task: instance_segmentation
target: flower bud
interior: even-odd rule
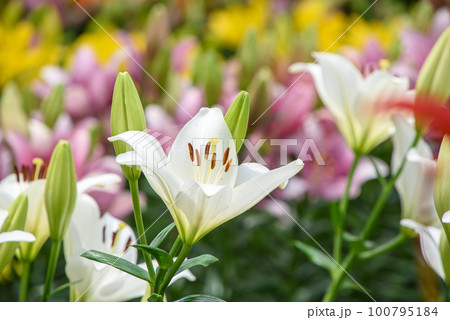
[[[450,286],[450,246],[449,241],[447,237],[444,232],[442,232],[439,244],[439,249],[442,262],[444,271],[445,279],[447,286]]]
[[[112,137],[127,131],[142,131],[146,129],[146,121],[142,105],[138,93],[130,76],[127,72],[118,73],[114,89],[111,111],[111,131]],[[139,178],[141,172],[134,166],[121,166],[123,173],[128,180],[135,180]],[[112,142],[117,155],[133,150],[127,144],[121,141]]]
[[[238,152],[242,146],[244,138],[245,140],[248,125],[249,117],[250,102],[248,93],[242,90],[235,99],[225,115],[224,119],[231,133],[233,138],[236,142],[236,152]]]
[[[450,196],[449,198],[450,190],[450,136],[446,135],[442,141],[438,157],[434,183],[433,188],[433,196],[436,209],[440,220],[442,223],[442,218],[444,214],[450,209]],[[446,235],[450,241],[450,224],[444,223],[442,225]]]
[[[206,101],[209,106],[216,104],[221,94],[222,90],[223,75],[222,70],[222,65],[220,61],[219,55],[214,51],[210,50],[198,56],[195,62],[194,69],[193,80],[195,85],[201,86],[204,90],[206,98]]]
[[[77,180],[70,143],[64,140],[60,140],[54,150],[49,164],[44,195],[45,203],[50,231],[50,238],[53,240],[62,240],[69,225],[70,221],[75,205],[77,197]]]
[[[22,100],[21,94],[18,87],[14,82],[9,82],[4,88],[0,104],[0,125],[3,131],[6,132],[10,130],[14,130],[26,135],[28,131],[27,117],[23,109]]]
[[[64,88],[61,84],[54,87],[47,97],[43,100],[42,105],[42,111],[45,123],[48,127],[52,128],[63,111],[64,107]]]
[[[432,97],[443,103],[447,101],[450,96],[449,86],[450,84],[450,74],[448,71],[448,67],[450,64],[450,27],[448,27],[441,35],[431,50],[422,67],[416,83],[416,92],[418,96]]]
[[[170,26],[168,10],[164,4],[158,3],[152,9],[149,15],[146,28],[147,54],[148,59],[151,61],[155,56],[158,51],[164,43],[168,37],[170,33]]]
[[[19,230],[23,230],[25,225],[27,213],[28,205],[28,197],[22,193],[16,199],[11,205],[8,210],[8,215],[5,220],[1,226],[0,233],[9,232]],[[18,240],[13,242],[6,242],[0,243],[0,273],[13,257],[16,250],[19,245]]]
[[[240,85],[241,88],[246,88],[250,82],[251,79],[255,73],[260,63],[259,58],[260,56],[258,52],[257,41],[257,30],[253,28],[248,30],[239,50],[238,56],[241,64]]]
[[[252,98],[250,102],[250,108],[253,120],[257,119],[269,107],[271,98],[270,91],[270,85],[272,77],[271,71],[267,67],[259,70],[253,78],[249,86],[249,93]]]

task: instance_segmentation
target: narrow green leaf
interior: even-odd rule
[[[190,295],[182,298],[174,302],[225,302],[225,301],[219,298],[213,296],[198,294],[194,295]]]
[[[160,268],[165,269],[170,268],[173,264],[173,258],[165,251],[161,249],[150,246],[142,245],[132,245],[132,247],[134,247],[140,250],[142,250],[152,255],[157,261]]]
[[[153,240],[150,244],[150,247],[154,247],[157,248],[162,243],[169,233],[175,226],[176,225],[175,222],[173,222],[161,231]]]
[[[313,247],[299,241],[293,241],[293,245],[307,256],[311,262],[312,262],[318,266],[323,268],[330,272],[332,272],[336,266],[335,262],[327,255],[325,254],[321,251]]]
[[[50,296],[52,296],[70,287],[71,283],[70,282],[66,282],[68,283],[65,283],[59,286],[50,293]]]
[[[178,271],[177,270],[177,274],[183,271],[191,268],[195,266],[200,265],[204,267],[206,267],[211,264],[216,262],[220,260],[213,256],[208,254],[206,254],[190,259],[186,259],[181,265]]]
[[[98,250],[90,250],[80,255],[83,257],[95,261],[109,265],[115,268],[125,272],[133,276],[146,281],[152,283],[150,279],[147,271],[140,267],[130,262],[129,261],[113,255],[97,251]]]

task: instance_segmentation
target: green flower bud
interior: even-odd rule
[[[42,105],[42,109],[44,120],[48,127],[52,128],[63,111],[64,107],[64,89],[63,85],[56,85],[47,97],[43,100]]]
[[[241,88],[246,88],[249,84],[251,79],[254,75],[257,69],[260,64],[260,56],[258,51],[257,40],[257,29],[253,28],[247,32],[245,37],[239,49],[238,56],[241,64],[240,85]]]
[[[16,230],[23,230],[25,225],[27,215],[28,205],[28,197],[22,193],[16,199],[11,205],[8,210],[8,215],[7,217],[1,226],[0,233],[13,231]],[[0,244],[0,273],[12,258],[19,245],[19,242],[5,242]]]
[[[439,244],[439,248],[445,276],[445,280],[447,284],[447,286],[450,286],[450,246],[449,241],[444,232],[441,234],[441,238]]]
[[[216,104],[221,94],[223,81],[222,76],[222,66],[219,55],[213,50],[210,50],[206,52],[199,55],[196,60],[194,66],[193,80],[195,85],[201,86],[204,90],[207,103],[210,106]]]
[[[416,84],[416,92],[420,98],[420,96],[430,97],[444,103],[447,101],[450,96],[450,74],[448,71],[448,67],[450,64],[450,27],[448,27],[441,35],[433,47],[425,61],[418,76]]]
[[[146,122],[142,104],[134,84],[128,72],[118,73],[114,89],[111,112],[111,134],[114,136],[130,130],[141,131],[146,130]],[[137,167],[121,166],[123,173],[128,180],[135,180],[139,178],[140,172]],[[127,144],[121,141],[112,142],[117,155],[133,150]]]
[[[442,141],[437,162],[437,164],[433,189],[433,196],[435,205],[439,218],[442,224],[442,217],[444,213],[450,209],[450,196],[449,198],[450,190],[450,136],[446,135]],[[443,223],[442,225],[446,235],[450,242],[450,224]]]
[[[4,132],[11,130],[17,131],[27,135],[28,131],[28,124],[27,117],[23,109],[22,103],[22,99],[21,94],[18,87],[14,82],[9,82],[4,88],[0,104],[0,126]]]
[[[170,26],[168,10],[164,4],[159,3],[154,5],[149,15],[146,28],[147,56],[151,61],[169,36],[170,32]]]
[[[236,151],[238,152],[242,146],[243,142],[243,139],[245,139],[248,125],[250,104],[249,94],[245,91],[241,91],[235,99],[225,115],[224,119],[231,133],[233,138],[236,142]]]
[[[75,205],[77,197],[77,180],[70,143],[64,140],[60,140],[54,150],[49,164],[44,194],[50,232],[50,238],[53,240],[62,240],[69,225],[70,221]]]
[[[250,102],[250,108],[252,117],[252,121],[256,120],[258,117],[266,111],[270,104],[270,93],[269,88],[272,77],[271,71],[267,67],[259,70],[257,74],[253,78],[249,86],[249,93],[252,98]]]

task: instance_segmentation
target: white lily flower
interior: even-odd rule
[[[246,164],[238,166],[235,145],[222,113],[218,108],[202,108],[195,117],[184,126],[177,136],[167,157],[158,141],[150,135],[143,132],[131,131],[109,138],[110,142],[120,140],[130,145],[134,150],[117,156],[117,162],[122,165],[139,165],[152,187],[166,204],[175,222],[182,241],[188,245],[194,244],[209,232],[223,223],[241,214],[256,204],[273,190],[284,183],[302,169],[304,163],[299,159],[287,165],[271,171],[259,164]]]
[[[400,223],[403,226],[413,230],[419,234],[420,239],[421,251],[424,258],[427,263],[434,272],[446,282],[446,275],[440,248],[442,241],[447,242],[446,238],[442,231],[442,228],[433,226],[426,226],[415,221],[408,219],[402,219]],[[442,244],[446,245],[445,243]]]
[[[309,71],[313,77],[317,91],[324,105],[331,111],[342,134],[351,148],[356,152],[366,154],[394,133],[394,127],[389,114],[383,107],[393,104],[397,99],[404,99],[408,88],[408,79],[396,77],[382,70],[378,70],[370,74],[365,78],[349,60],[337,54],[315,52],[312,56],[318,60],[318,64],[296,63],[290,66],[289,71],[295,73]]]
[[[7,209],[21,193],[25,193],[28,198],[28,208],[26,221],[24,231],[31,233],[36,237],[36,241],[32,243],[21,243],[19,246],[21,254],[31,261],[34,260],[39,251],[49,236],[49,231],[48,220],[44,202],[45,179],[38,173],[36,177],[30,177],[25,169],[23,173],[11,174],[0,182],[0,209]],[[44,171],[42,167],[42,173]]]
[[[411,219],[419,223],[426,225],[440,225],[433,198],[433,185],[437,161],[434,160],[432,150],[424,140],[420,139],[416,147],[409,149],[413,143],[416,133],[413,123],[409,123],[404,117],[397,115],[393,117],[396,130],[393,139],[393,150],[391,162],[392,175],[397,172],[405,155],[406,155],[406,162],[402,172],[398,178],[395,185],[400,197],[402,208],[402,217],[405,219]]]
[[[70,296],[71,301],[126,301],[144,295],[147,282],[105,264],[86,259],[80,255],[89,250],[96,250],[115,255],[136,264],[137,260],[137,250],[129,245],[136,243],[136,238],[132,228],[107,213],[100,217],[100,210],[94,199],[86,194],[79,194],[69,228],[64,240],[64,253],[66,261],[66,274],[71,283]],[[78,193],[83,192],[88,188],[94,185],[98,185],[105,176],[99,176],[83,182],[81,189],[78,183]],[[174,280],[184,277],[190,280],[196,280],[190,271],[186,270],[178,275]],[[140,267],[145,268],[145,264],[141,264]],[[113,175],[119,179],[115,182],[120,181],[120,177]],[[103,184],[110,183],[103,180]]]
[[[442,217],[442,222],[445,223],[450,223],[450,211],[448,211],[444,213]]]
[[[0,232],[0,244],[7,242],[32,242],[36,240],[34,236],[30,233],[19,230],[12,230],[14,231]],[[0,231],[2,226],[8,215],[8,211],[6,210],[0,209]]]

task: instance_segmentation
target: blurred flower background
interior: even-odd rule
[[[48,163],[59,138],[71,141],[78,180],[106,173],[117,173],[123,180],[101,188],[91,188],[87,192],[97,203],[103,217],[123,219],[135,230],[131,199],[112,147],[105,139],[111,135],[109,124],[114,83],[118,72],[128,71],[136,84],[145,109],[147,126],[167,151],[184,124],[204,106],[219,106],[225,112],[242,89],[248,91],[250,96],[249,142],[255,147],[268,167],[278,167],[286,147],[289,160],[300,156],[305,163],[304,170],[290,181],[284,192],[274,191],[276,202],[268,198],[247,214],[222,226],[202,240],[193,251],[212,253],[221,261],[212,268],[192,270],[198,281],[180,280],[171,286],[170,301],[197,292],[217,296],[228,301],[316,301],[321,299],[329,281],[326,272],[309,261],[306,256],[292,245],[293,239],[314,245],[311,235],[325,248],[332,248],[330,210],[343,195],[347,178],[355,156],[317,92],[313,76],[308,73],[291,74],[288,67],[296,62],[315,62],[310,52],[323,51],[344,55],[364,76],[378,69],[409,79],[409,89],[414,89],[418,74],[435,41],[450,24],[450,11],[443,1],[406,1],[306,0],[200,1],[188,0],[159,1],[139,0],[7,0],[0,3],[0,179],[33,166],[35,157]],[[424,261],[417,241],[411,241],[353,271],[352,275],[380,301],[439,301],[439,286],[444,286]],[[359,162],[350,191],[351,204],[347,228],[360,229],[380,191],[374,161],[381,175],[387,175],[393,146],[391,141],[385,141]],[[141,200],[150,238],[172,220],[163,203],[145,182],[140,182]],[[401,211],[399,195],[393,193],[380,219],[377,242],[381,243],[398,233]],[[0,301],[15,300],[19,290],[20,262],[14,260],[0,273]],[[46,243],[34,265],[29,296],[31,300],[38,300],[50,246]],[[342,300],[367,300],[367,296],[353,282],[347,281],[340,296]],[[432,132],[424,136],[436,158],[441,136]],[[314,148],[308,145],[268,144],[269,139],[314,141]],[[60,284],[68,283],[62,256],[54,280]],[[64,288],[55,295],[54,300],[68,300],[69,290]],[[242,159],[255,157],[243,147]],[[266,139],[266,144],[256,147],[258,139]],[[308,231],[308,236],[292,219]]]

